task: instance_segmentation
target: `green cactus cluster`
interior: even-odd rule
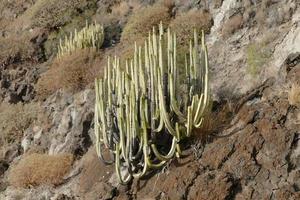
[[[203,31],[201,40],[198,44],[198,33],[194,32],[194,40],[190,42],[190,48],[185,60],[185,66],[177,66],[176,35],[168,29],[164,34],[162,23],[157,32],[154,27],[143,47],[135,47],[134,55],[132,60],[128,60],[122,65],[117,57],[108,59],[107,66],[104,71],[104,77],[95,81],[96,100],[95,107],[95,124],[96,150],[100,159],[108,164],[115,164],[115,170],[121,184],[126,184],[133,178],[139,178],[143,176],[151,169],[160,167],[175,156],[181,156],[180,141],[184,138],[191,136],[193,129],[200,128],[209,109],[209,81],[208,56]],[[180,78],[179,68],[185,68],[184,78]]]
[[[71,32],[69,36],[65,36],[64,42],[60,39],[58,47],[58,52],[57,57],[59,58],[65,54],[69,54],[77,49],[89,48],[94,48],[98,49],[102,46],[104,39],[104,30],[103,26],[100,25],[95,22],[94,24],[88,24],[86,21],[86,25],[82,30],[78,31],[75,29],[74,33]]]

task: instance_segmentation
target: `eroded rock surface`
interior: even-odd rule
[[[89,87],[75,94],[60,90],[51,95],[41,102],[43,118],[38,118],[39,123],[25,130],[21,144],[13,144],[6,150],[5,160],[0,160],[0,199],[49,200],[146,199],[196,200],[263,199],[281,200],[286,199],[300,199],[300,107],[289,102],[289,94],[293,84],[300,84],[300,7],[297,0],[286,0],[280,1],[260,0],[254,1],[210,0],[208,1],[175,1],[174,14],[186,11],[195,7],[208,9],[212,16],[214,23],[207,37],[210,62],[212,95],[215,105],[214,114],[225,116],[229,123],[219,124],[214,118],[212,123],[215,127],[210,135],[203,136],[201,141],[194,139],[192,147],[185,151],[186,156],[173,160],[160,170],[149,173],[145,178],[133,181],[127,186],[118,185],[114,171],[114,166],[107,166],[100,162],[93,146],[94,90]],[[31,41],[34,51],[23,61],[18,53],[1,60],[0,85],[0,101],[28,103],[35,98],[35,83],[45,67],[43,51],[44,33],[42,29]],[[10,185],[6,178],[11,166],[15,165],[25,153],[37,152],[49,154],[70,153],[76,155],[72,169],[64,178],[64,182],[57,186],[42,186],[34,188],[16,188]],[[126,24],[127,18],[116,22],[118,31],[106,39],[107,47],[119,41],[121,30]],[[224,25],[238,15],[243,17],[236,30],[231,30],[231,35],[224,35]],[[117,1],[97,1],[97,12],[108,12]],[[139,1],[144,6],[155,2],[153,1]],[[231,113],[225,109],[221,109],[226,106]],[[4,31],[3,35],[9,34]]]

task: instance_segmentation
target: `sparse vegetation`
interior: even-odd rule
[[[225,38],[229,36],[242,27],[243,23],[243,16],[241,14],[237,14],[233,16],[227,20],[223,26],[222,30],[222,34]]]
[[[146,38],[151,30],[152,30],[153,26],[155,26],[161,22],[165,25],[167,26],[169,23],[171,19],[170,10],[171,9],[161,4],[154,4],[156,5],[146,7],[139,10],[138,10],[131,15],[126,26],[125,26],[121,36],[121,41],[127,44],[133,43],[135,41],[139,42]]]
[[[38,105],[33,103],[27,104],[24,105],[20,103],[16,104],[12,104],[4,103],[4,102],[0,104],[0,152],[3,152],[7,146],[13,143],[19,143],[21,140],[23,136],[23,132],[37,119],[37,114],[38,116],[39,109]],[[0,155],[0,159],[1,157],[3,155]]]
[[[210,13],[204,10],[191,10],[191,11],[181,14],[182,15],[176,17],[170,24],[170,26],[171,30],[175,32],[177,36],[177,40],[180,45],[185,45],[186,47],[189,43],[189,39],[193,38],[194,29],[196,29],[199,34],[204,29],[205,33],[209,33],[210,31],[211,26],[213,25],[212,21],[212,17]]]
[[[300,85],[298,84],[294,84],[296,83],[292,84],[291,88],[288,93],[288,96],[289,104],[295,106],[300,107]]]
[[[28,8],[34,4],[36,0],[0,0],[0,18],[2,18],[11,19],[16,17],[25,12]]]
[[[269,49],[264,41],[260,42],[253,43],[248,46],[246,50],[247,66],[247,71],[254,77],[258,74],[260,73],[261,69],[262,66],[267,63],[268,60],[271,56],[271,50]]]
[[[57,185],[63,182],[63,178],[71,168],[73,161],[73,156],[70,154],[64,154],[54,155],[40,154],[34,153],[32,154],[26,155],[14,166],[11,169],[8,177],[10,184],[16,187],[29,187],[43,185]]]
[[[31,42],[30,41],[30,36],[29,34],[17,35],[13,34],[8,37],[1,37],[0,35],[0,50],[1,48],[0,55],[0,63],[13,62],[12,60],[16,60],[23,61],[29,59],[31,59],[31,57],[34,52],[34,48]]]
[[[37,86],[37,92],[40,97],[44,98],[53,93],[57,90],[62,88],[67,90],[71,92],[75,92],[80,90],[84,88],[91,82],[93,82],[94,77],[98,74],[97,68],[100,67],[95,65],[96,58],[98,54],[95,49],[88,48],[86,49],[79,49],[72,53],[73,54],[63,56],[59,59],[55,59],[48,71],[41,75],[41,77],[38,81]]]
[[[71,21],[79,15],[84,15],[88,16],[92,14],[87,14],[87,12],[92,12],[93,14],[96,10],[96,1],[94,0],[89,1],[87,0],[37,0],[37,2],[29,9],[25,12],[23,17],[32,20],[32,25],[34,26],[48,28],[57,28],[63,26]]]

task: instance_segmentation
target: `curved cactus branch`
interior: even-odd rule
[[[193,129],[201,127],[209,107],[209,85],[207,48],[204,41],[204,33],[202,31],[201,46],[198,42],[198,34],[194,32],[194,40],[190,41],[189,56],[185,56],[184,66],[178,66],[177,57],[177,51],[176,34],[172,34],[169,28],[164,36],[162,24],[160,24],[158,34],[154,28],[145,42],[143,48],[135,45],[133,59],[126,61],[124,67],[120,66],[120,61],[117,57],[109,58],[102,79],[95,79],[96,102],[95,107],[95,141],[96,151],[100,159],[107,163],[115,162],[116,172],[120,183],[126,184],[133,178],[139,178],[145,175],[148,170],[161,167],[175,156],[179,157],[182,153],[180,146],[180,142],[183,138],[191,136]],[[77,30],[70,38],[77,40],[87,37],[88,31],[84,29],[81,36]],[[103,153],[104,146],[114,156],[115,160],[104,160]],[[161,148],[160,137],[167,139],[172,138],[171,144],[166,144]],[[183,67],[185,71],[185,79],[179,79],[179,67]],[[97,46],[97,37],[93,34],[91,44]],[[68,51],[74,48],[68,40]],[[65,47],[61,41],[59,52]],[[187,89],[184,93],[179,88],[183,86]],[[90,42],[86,39],[82,45],[82,47]],[[126,171],[127,175],[122,175],[122,168]],[[165,153],[162,149],[168,149]]]

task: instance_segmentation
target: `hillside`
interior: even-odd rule
[[[0,0],[0,200],[72,200],[127,199],[241,200],[249,199],[295,200],[300,198],[300,2],[296,0],[163,0]],[[142,45],[153,27],[160,23],[177,33],[178,53],[177,62],[180,67],[184,65],[184,53],[189,50],[188,44],[193,35],[194,29],[205,32],[209,63],[209,76],[211,95],[211,111],[203,127],[195,131],[193,136],[185,144],[184,156],[170,160],[160,169],[151,171],[142,179],[134,179],[127,185],[119,185],[114,165],[104,165],[97,156],[95,148],[96,139],[94,134],[95,94],[94,78],[103,76],[108,56],[117,56],[121,58],[121,62],[133,56],[135,44]],[[100,38],[86,39],[80,43],[80,37],[86,37],[91,29],[98,34]]]

